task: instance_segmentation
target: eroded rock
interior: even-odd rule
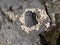
[[[1,13],[2,18],[3,17],[6,17],[2,19],[4,20],[1,20],[6,23],[2,23],[1,29],[0,32],[0,38],[2,41],[0,42],[4,42],[4,44],[2,43],[0,44],[5,45],[39,45],[43,43],[39,42],[40,40],[39,36],[37,36],[41,33],[45,31],[47,31],[50,26],[50,19],[45,10],[44,4],[43,6],[40,1],[36,0],[1,0],[0,2],[1,12],[3,12],[3,16],[2,15]],[[32,11],[30,13],[26,14],[28,11]],[[38,44],[36,42],[37,40]],[[28,18],[28,22],[27,20]]]

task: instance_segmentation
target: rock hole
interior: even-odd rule
[[[12,7],[13,6],[9,7],[9,11],[13,12],[11,11],[13,11]]]
[[[25,24],[28,28],[29,27],[33,26],[39,23],[38,22],[36,19],[36,13],[35,13],[31,11],[27,11],[25,14]]]
[[[9,22],[13,22],[13,20],[8,17],[7,18]]]

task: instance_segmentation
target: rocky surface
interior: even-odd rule
[[[55,28],[53,27],[54,28],[50,30],[52,31],[46,32],[43,34],[46,38],[48,42],[48,45],[59,45],[59,43],[60,43],[58,39],[60,39],[59,37],[60,35],[60,7],[59,9],[60,5],[60,0],[49,0],[45,2],[47,6],[48,12],[52,14],[53,13],[54,13],[55,17],[56,21],[55,19],[56,27]],[[52,16],[54,15],[50,15]],[[54,23],[54,20],[53,21]],[[58,41],[57,42],[57,40],[58,40]]]
[[[50,38],[53,38],[51,37],[48,39],[48,36],[46,37],[47,34],[48,34],[48,32],[52,31],[52,26],[54,28],[54,26],[57,26],[59,23],[60,22],[60,18],[59,18],[60,12],[59,12],[60,10],[59,10],[60,8],[59,8],[60,3],[59,0],[0,0],[0,45],[47,45],[47,42],[48,42],[49,45],[49,42],[48,42]],[[45,33],[44,35],[45,35],[46,38],[46,40],[45,39],[42,35],[40,35],[40,33]],[[53,45],[53,43],[52,44],[50,39],[50,44]],[[52,42],[56,43],[53,40]],[[58,39],[53,37],[54,39]],[[29,13],[28,11],[30,11]],[[57,32],[58,34],[60,34]],[[58,29],[56,28],[56,29]],[[46,41],[47,40],[47,42]],[[54,31],[53,32],[54,32]],[[56,32],[56,31],[55,31]],[[47,32],[47,33],[46,33]],[[55,33],[54,33],[55,34]],[[56,37],[56,36],[55,36]],[[58,37],[58,36],[57,36]]]

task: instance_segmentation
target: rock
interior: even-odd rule
[[[39,35],[39,34],[44,32],[47,31],[50,26],[50,19],[46,12],[44,5],[43,6],[39,0],[0,0],[0,6],[1,10],[0,10],[2,14],[0,14],[1,16],[0,22],[3,24],[1,24],[0,35],[0,39],[1,45],[44,45],[44,44],[40,42],[43,40],[39,40],[44,37],[42,36],[40,39]],[[28,12],[29,11],[31,12]]]

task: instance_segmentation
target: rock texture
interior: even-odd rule
[[[58,21],[58,24],[60,19],[56,18],[58,17],[54,15],[59,15],[60,11],[59,13],[60,10],[59,9],[60,2],[57,0],[51,0],[53,1],[49,0],[0,0],[0,45],[47,45],[47,42],[46,41],[42,35],[39,36],[39,34],[44,32],[47,31],[51,31],[49,30],[53,28],[50,27],[56,26],[56,19],[57,21],[58,19],[57,23]],[[45,43],[43,43],[44,41],[45,40]],[[28,12],[29,11],[31,12]]]
[[[40,40],[39,34],[47,30],[50,26],[50,19],[45,10],[45,7],[39,2],[41,1],[35,0],[0,0],[0,44],[3,45],[38,45],[42,44],[40,45],[44,44],[40,42],[43,40]],[[31,13],[26,13],[29,11],[33,12]]]
[[[45,0],[46,2],[45,1],[49,14],[51,14],[51,16],[50,16],[53,21],[51,21],[56,23],[56,27],[55,28],[53,27],[53,29],[51,29],[51,31],[43,33],[46,35],[44,35],[46,38],[48,42],[48,45],[58,45],[59,44],[59,40],[58,39],[60,39],[59,36],[60,36],[60,8],[59,7],[60,7],[60,0],[48,0],[48,1]],[[55,19],[54,18],[52,18],[53,15],[52,15],[52,13],[54,13],[54,17],[55,17]],[[56,19],[56,20],[55,20]],[[57,40],[58,40],[58,41]]]

